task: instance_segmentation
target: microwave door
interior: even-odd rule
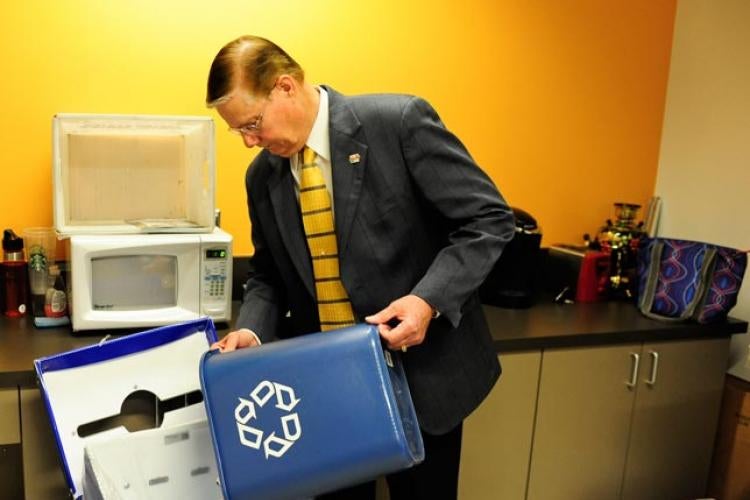
[[[71,262],[73,274],[73,302],[72,317],[74,330],[158,326],[194,319],[199,316],[199,302],[198,279],[200,259],[198,239],[189,235],[128,235],[110,236],[106,237],[92,236],[79,236],[71,239]]]
[[[109,311],[128,311],[161,308],[177,307],[178,262],[175,255],[147,255],[113,256],[93,258],[91,262],[92,284],[92,305],[94,310]]]

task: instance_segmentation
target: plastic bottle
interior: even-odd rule
[[[5,302],[4,314],[9,317],[20,317],[26,315],[28,292],[28,279],[27,264],[24,257],[24,251],[23,240],[16,235],[10,228],[4,231],[2,244],[3,250],[2,275],[3,274]]]
[[[45,298],[44,312],[46,317],[51,317],[55,318],[65,316],[67,309],[67,300],[64,282],[58,266],[52,264],[49,268],[50,281],[53,281],[53,285],[46,291]]]

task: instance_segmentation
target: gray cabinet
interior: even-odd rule
[[[23,494],[21,442],[21,433],[19,413],[18,392],[17,387],[7,389],[0,389],[0,498],[21,498]]]
[[[541,356],[541,351],[508,353],[500,357],[503,369],[502,376],[482,405],[464,422],[460,475],[459,480],[459,498],[475,500],[522,499],[525,495],[531,449]]]
[[[23,458],[23,473],[26,500],[43,500],[68,498],[70,494],[64,478],[54,437],[39,389],[20,389],[20,409],[23,432],[22,436]]]
[[[543,357],[527,498],[531,500],[578,499],[634,499],[695,498],[704,495],[729,348],[729,338],[718,339],[635,344],[606,347],[546,350]]]
[[[542,363],[538,406],[529,480],[528,498],[543,500],[587,500],[599,500],[619,498],[619,486],[624,468],[628,441],[628,431],[635,393],[624,385],[631,370],[631,354],[641,346],[624,346],[546,350]]]
[[[624,477],[622,499],[629,500],[680,498],[696,498],[705,496],[710,465],[720,409],[728,357],[729,339],[643,344],[641,371],[633,415],[630,443]]]

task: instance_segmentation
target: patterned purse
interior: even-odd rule
[[[646,238],[641,241],[637,261],[639,285],[637,302],[639,310],[648,317],[662,320],[675,321],[694,320],[700,323],[709,323],[724,320],[731,308],[735,305],[747,264],[747,252],[700,242],[663,238]]]

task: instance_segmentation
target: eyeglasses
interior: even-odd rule
[[[273,87],[267,97],[263,108],[256,118],[251,122],[236,128],[230,127],[229,126],[228,131],[238,136],[249,135],[257,135],[261,132],[263,117],[266,109],[270,101],[271,94],[273,91]]]
[[[228,131],[236,135],[240,136],[244,135],[259,134],[261,129],[262,125],[263,116],[265,111],[265,105],[264,108],[258,116],[251,122],[242,126],[235,128],[229,126]]]

